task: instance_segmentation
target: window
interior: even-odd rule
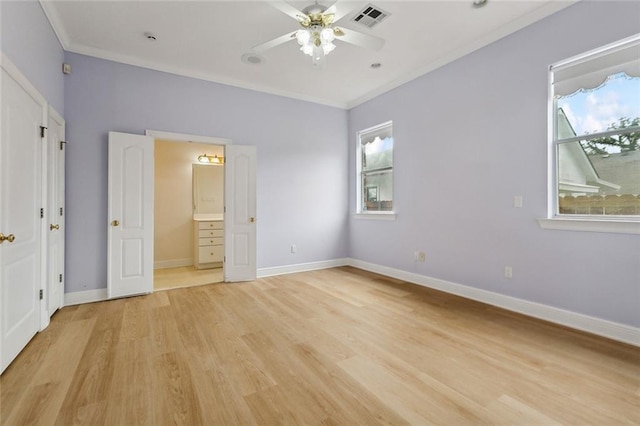
[[[551,120],[552,126],[551,150],[550,155],[552,180],[550,214],[551,218],[627,221],[640,221],[640,35],[625,40],[551,66],[550,73],[552,104]]]
[[[392,122],[387,122],[380,125],[358,132],[358,149],[357,154],[358,162],[357,166],[358,176],[358,200],[357,204],[359,213],[393,213],[393,147]]]

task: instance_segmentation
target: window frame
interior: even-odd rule
[[[538,219],[539,226],[544,229],[634,234],[640,234],[640,217],[630,216],[609,216],[559,214],[559,167],[558,148],[562,143],[566,143],[573,139],[578,140],[591,139],[592,135],[580,137],[557,139],[557,101],[554,96],[554,72],[570,65],[595,59],[607,52],[613,51],[624,45],[640,42],[640,33],[632,36],[550,65],[548,69],[548,127],[547,132],[548,148],[547,165],[548,163],[547,217]]]
[[[392,151],[395,155],[395,139],[393,135],[393,121],[391,120],[361,130],[356,133],[356,211],[353,217],[362,219],[396,220],[396,215],[395,211],[396,207],[395,200],[393,200],[395,179],[393,179],[392,187],[392,210],[388,211],[373,211],[363,210],[363,196],[362,177],[363,173],[362,166],[362,135],[390,128],[390,131],[393,143]],[[395,158],[393,158],[390,170],[393,178],[395,165]],[[371,171],[375,173],[378,171]]]

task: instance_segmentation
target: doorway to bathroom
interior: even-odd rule
[[[224,256],[224,145],[187,141],[156,138],[154,148],[154,291],[224,282],[223,260]]]
[[[207,229],[212,228],[222,232],[223,272],[224,282],[236,282],[256,280],[256,246],[257,221],[256,212],[256,175],[257,153],[256,147],[251,145],[232,145],[230,140],[157,131],[147,130],[144,135],[115,132],[109,132],[108,209],[109,223],[107,239],[107,290],[108,298],[124,297],[153,292],[154,264],[154,163],[155,139],[161,139],[197,143],[205,143],[224,146],[224,211],[222,224],[201,224]]]

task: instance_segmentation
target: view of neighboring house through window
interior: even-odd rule
[[[640,37],[636,36],[613,45],[551,67],[553,103],[553,144],[555,167],[555,214],[559,216],[620,217],[640,218]]]
[[[392,122],[387,122],[383,124],[358,132],[358,167],[359,179],[358,192],[359,196],[358,209],[359,213],[393,212],[393,145]]]

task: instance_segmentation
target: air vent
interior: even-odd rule
[[[363,25],[369,28],[373,27],[384,20],[384,19],[390,15],[389,13],[371,4],[369,4],[354,16],[353,21]]]

